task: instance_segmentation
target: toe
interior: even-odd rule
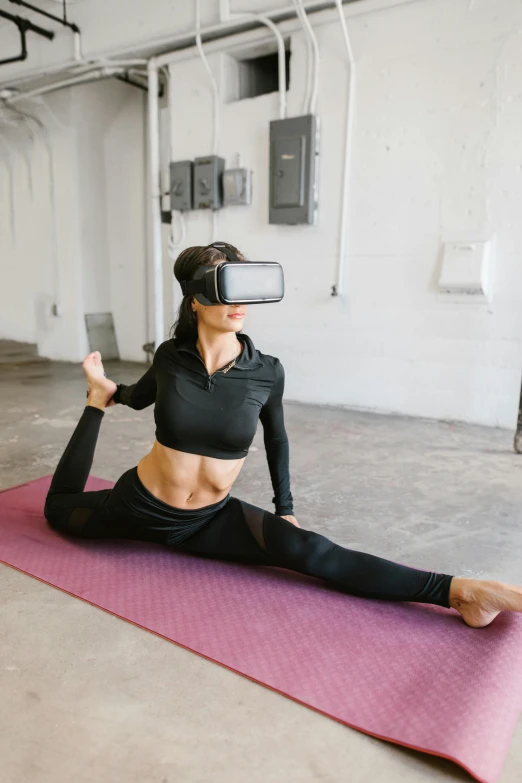
[[[101,356],[99,352],[93,352],[86,357],[82,365],[84,370],[88,374],[92,374],[96,370],[101,367],[102,367]]]

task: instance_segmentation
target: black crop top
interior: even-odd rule
[[[235,365],[229,370],[222,368],[210,376],[194,344],[189,342],[176,346],[172,338],[161,344],[155,354],[152,366],[137,383],[127,386],[119,384],[113,400],[138,410],[155,403],[156,438],[160,444],[184,452],[223,459],[239,459],[247,455],[260,419],[264,430],[264,442],[274,494],[277,515],[293,515],[293,502],[290,489],[289,468],[289,446],[285,426],[282,400],[284,388],[284,370],[278,358],[263,354],[256,349],[247,335],[236,334],[243,346],[243,350]]]

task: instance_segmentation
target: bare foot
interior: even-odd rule
[[[109,405],[114,403],[109,402],[116,391],[117,384],[105,377],[103,366],[100,353],[96,351],[88,355],[85,359],[82,365],[87,378],[88,390],[88,405],[103,410]]]
[[[502,610],[509,610],[522,613],[522,587],[515,586],[495,581],[468,579],[456,577],[451,581],[450,596],[450,606],[458,611],[469,626],[476,628],[481,628],[489,625]]]

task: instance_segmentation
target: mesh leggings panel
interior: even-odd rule
[[[49,494],[45,504],[44,514],[52,528],[68,535],[83,538],[103,538],[114,537],[116,524],[111,519],[111,515],[106,508],[106,503],[110,495],[110,489],[96,492],[74,493],[73,494],[61,493]]]
[[[265,512],[261,509],[243,501],[240,501],[244,519],[251,533],[258,545],[263,551],[267,552],[264,534],[264,520]]]

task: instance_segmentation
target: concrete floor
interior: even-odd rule
[[[454,765],[366,737],[178,647],[6,567],[0,566],[0,780],[4,783],[92,783],[200,783],[304,783],[310,781],[364,783],[420,783],[470,780],[469,776]],[[366,414],[334,409],[286,404],[286,417],[289,434],[296,515],[302,525],[326,534],[342,544],[434,570],[522,582],[522,458],[511,451],[511,432]],[[85,391],[81,368],[66,364],[42,363],[0,367],[0,489],[51,473],[82,409]],[[118,406],[106,415],[93,472],[112,480],[137,462],[153,442],[153,410],[137,412]],[[271,491],[260,432],[233,492],[247,501],[270,508]],[[522,764],[522,727],[519,723],[500,783],[520,783]],[[108,364],[108,376],[131,383],[144,369],[139,365]]]

